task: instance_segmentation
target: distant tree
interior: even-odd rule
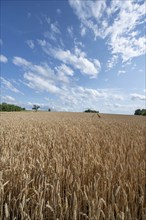
[[[37,110],[41,107],[37,105],[33,105],[33,108],[31,109],[35,110],[36,113],[37,111]]]
[[[87,113],[99,113],[99,111],[88,109],[83,112]]]
[[[141,115],[141,111],[142,110],[138,109],[137,110],[136,109],[134,114],[137,115]]]
[[[142,109],[141,111],[141,109],[137,109],[137,111],[136,109],[134,115],[141,115],[146,116],[146,109]]]
[[[142,109],[141,111],[141,115],[146,116],[146,109]]]
[[[142,115],[145,116],[146,116],[146,110],[145,110]]]
[[[51,109],[49,107],[48,111],[51,112]]]

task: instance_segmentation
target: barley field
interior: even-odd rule
[[[85,113],[22,112],[16,113],[1,113],[0,119],[1,123],[0,162],[0,219],[5,220],[11,219],[22,220],[104,220],[146,220],[145,172],[146,122],[146,117],[141,116],[111,115],[102,114],[100,119],[95,114]]]

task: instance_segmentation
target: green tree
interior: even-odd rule
[[[83,112],[90,113],[99,113],[99,111],[88,109]]]
[[[142,115],[145,116],[146,116],[146,109],[142,109],[141,112]]]
[[[146,109],[141,109],[143,110],[140,109],[135,110],[135,113],[133,114],[137,115],[141,115],[146,116]]]
[[[3,103],[1,104],[0,105],[0,111],[21,111],[26,109],[24,108],[20,108],[22,107],[12,104]]]
[[[138,109],[137,110],[136,109],[134,114],[137,115],[141,115],[141,111],[142,110]]]
[[[34,104],[32,109],[35,110],[36,113],[40,107],[41,106],[35,105]]]

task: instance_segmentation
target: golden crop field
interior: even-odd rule
[[[133,116],[111,115],[102,114],[100,119],[96,115],[88,113],[70,113],[36,112],[25,112],[13,113],[1,113],[0,172],[0,219],[5,220],[9,219],[42,220],[104,220],[146,220],[145,177],[146,117],[142,116]]]

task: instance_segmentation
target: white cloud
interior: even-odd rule
[[[45,102],[43,103],[38,103],[38,105],[41,104],[41,108],[45,108],[46,109],[50,108],[59,111],[82,111],[88,108],[89,108],[101,111],[99,112],[103,112],[122,113],[120,112],[126,113],[130,113],[134,114],[135,109],[139,108],[143,108],[137,104],[127,103],[122,101],[121,100],[114,97],[114,93],[119,91],[116,89],[95,89],[87,88],[79,86],[71,86],[66,84],[65,86],[61,87],[59,93],[55,94],[56,98],[54,100],[50,97],[44,97]],[[30,102],[29,103],[32,108],[33,104],[37,104],[37,102],[34,103]],[[119,100],[120,102],[117,103],[116,100]],[[121,95],[122,96],[120,93],[119,96]]]
[[[69,4],[73,9],[78,18],[80,19],[81,23],[81,34],[84,35],[84,31],[82,29],[86,28],[90,30],[94,33],[95,39],[98,37],[105,39],[106,38],[109,49],[111,53],[119,56],[122,58],[123,62],[127,62],[133,58],[145,54],[145,37],[140,26],[144,23],[145,9],[145,1],[140,2],[132,1],[124,1],[124,5],[122,1],[116,0],[111,1],[107,6],[107,1],[100,1],[96,0],[96,1],[90,0],[92,1],[69,0]],[[138,28],[138,31],[135,29]]]
[[[61,83],[69,83],[69,77],[73,76],[73,71],[71,68],[64,64],[62,64],[59,66],[54,67],[54,69],[52,69],[45,63],[38,65],[32,63],[28,61],[23,58],[19,57],[14,57],[13,62],[16,65],[20,67],[21,67],[24,72],[24,76],[25,84],[26,85],[36,90],[45,91],[53,93],[58,93],[60,90],[58,86]]]
[[[100,62],[96,59],[89,59],[85,57],[85,53],[83,52],[79,49],[75,48],[75,53],[73,53],[69,50],[64,50],[60,48],[51,48],[43,47],[43,49],[47,54],[51,55],[57,59],[65,63],[66,64],[70,65],[74,68],[78,70],[83,74],[88,75],[91,77],[97,77],[97,76],[99,72],[101,67]]]
[[[73,76],[73,72],[74,73],[72,69],[66,65],[64,64],[62,64],[62,65],[55,68],[55,69],[57,73],[57,78],[61,81],[68,83],[69,81],[69,76]]]
[[[135,109],[136,109],[140,107],[137,105],[128,104],[124,104],[114,103],[115,104],[111,104],[111,108],[113,108],[113,109],[117,114],[117,110],[118,108],[120,112],[123,111],[121,112],[126,112],[130,110],[132,114],[133,113],[134,114]]]
[[[132,70],[136,69],[136,64],[134,64],[136,63],[132,64],[132,69],[131,67]]]
[[[27,40],[26,42],[28,46],[32,49],[35,47],[34,42],[33,40]]]
[[[118,72],[118,76],[126,73],[126,71],[124,70],[119,70]]]
[[[22,69],[26,72],[36,73],[34,74],[40,75],[46,78],[47,79],[51,80],[55,81],[54,80],[58,81],[58,79],[56,77],[56,73],[59,74],[57,73],[61,72],[68,76],[73,76],[73,70],[71,68],[64,64],[61,64],[61,66],[58,66],[54,67],[54,70],[49,67],[46,63],[44,63],[41,65],[36,65],[28,61],[23,58],[19,57],[14,57],[13,59],[13,63],[18,66],[22,68],[24,68]]]
[[[7,96],[9,95],[5,96],[2,96],[2,100],[3,100],[8,103],[10,102],[14,102],[16,100],[11,96]]]
[[[84,48],[85,46],[81,41],[77,41],[76,37],[75,39],[74,37],[74,44],[77,48],[78,47]]]
[[[48,24],[52,23],[51,22],[50,16],[49,18],[47,15],[44,15],[45,20],[47,23]]]
[[[56,34],[60,34],[61,33],[59,29],[58,24],[56,21],[55,23],[53,23],[51,24],[51,28],[52,32]]]
[[[59,41],[58,40],[58,35],[61,35],[61,32],[59,28],[58,22],[56,22],[48,24],[50,25],[50,30],[45,32],[44,33],[44,37],[50,39],[55,42]]]
[[[63,106],[67,106],[68,110],[73,111],[79,111],[79,109],[84,109],[88,107],[95,108],[95,107],[99,100],[105,98],[105,94],[104,92],[93,89],[85,88],[80,86],[77,86],[73,87],[63,87],[60,94],[60,98],[62,105]]]
[[[145,54],[145,37],[142,37],[138,39],[132,39],[132,37],[124,37],[118,36],[118,38],[117,40],[113,40],[112,38],[111,45],[113,55],[114,54],[121,54],[123,62],[126,62],[131,59],[135,57],[137,57],[141,55]],[[119,43],[115,44],[116,41]]]
[[[0,55],[0,62],[5,63],[9,62],[8,61],[7,57],[1,54]]]
[[[117,1],[113,1],[112,4],[112,8],[116,7],[119,12],[117,17],[113,23],[112,28],[111,26],[108,30],[111,36],[110,43],[110,45],[112,49],[112,53],[120,53],[122,56],[123,62],[130,60],[131,58],[139,56],[145,53],[144,47],[145,43],[145,37],[143,36],[139,36],[139,32],[134,31],[137,26],[142,22],[145,15],[145,7],[144,3],[142,4],[138,4],[134,2],[130,1],[126,1],[123,5],[122,2]]]
[[[64,72],[66,74],[70,76],[73,76],[73,72],[74,73],[72,69],[66,65],[64,64],[63,63],[60,67],[60,70]]]
[[[46,64],[42,65],[36,65],[28,61],[23,58],[19,57],[14,57],[13,59],[13,63],[18,66],[22,68],[23,68],[23,70],[30,72],[34,72],[39,75],[46,76],[44,77],[48,77],[50,76],[51,78],[53,73],[54,75],[54,71]]]
[[[21,93],[22,94],[19,90],[12,85],[12,83],[2,77],[0,77],[1,81],[1,82],[4,86],[6,88],[16,93]]]
[[[37,65],[31,64],[31,67],[29,67],[28,71],[29,69],[37,73],[38,74],[48,78],[52,78],[54,74],[54,72],[47,64],[43,64],[41,67],[41,65]]]
[[[86,35],[87,30],[86,27],[81,24],[80,29],[80,33],[82,37]]]
[[[14,64],[18,66],[26,66],[26,67],[31,65],[32,64],[23,58],[19,57],[14,57],[13,60],[13,64]]]
[[[68,26],[67,29],[68,32],[71,37],[73,38],[73,27],[72,26]]]
[[[110,96],[113,98],[113,99],[121,101],[125,99],[124,98],[122,95],[116,95],[114,94]]]
[[[107,61],[107,70],[110,70],[111,69],[117,64],[118,60],[118,56],[117,55],[113,55],[112,58]]]
[[[24,75],[24,80],[25,78],[28,82],[27,85],[31,88],[49,92],[54,93],[56,93],[60,91],[58,87],[55,86],[51,80],[47,79],[47,80],[44,78],[35,74],[35,73],[30,72],[26,72]]]
[[[123,106],[123,105],[116,103],[112,105],[116,108],[122,108]]]
[[[33,89],[37,92],[46,92],[51,93],[55,95],[56,99],[51,102],[53,106],[58,109],[73,111],[80,111],[81,109],[92,108],[97,109],[98,105],[102,102],[103,103],[106,101],[116,100],[123,101],[124,99],[119,89],[96,89],[88,88],[76,85],[71,83],[74,78],[74,71],[65,63],[61,63],[61,65],[57,66],[52,69],[46,64],[37,65],[30,62],[20,57],[14,58],[14,63],[20,67],[24,70],[24,84]],[[92,60],[95,66],[99,64],[97,60]],[[70,53],[71,60],[77,55]],[[66,51],[62,51],[65,52],[65,56],[60,55],[60,56],[66,60]],[[87,58],[83,56],[82,58]]]
[[[43,47],[47,45],[47,44],[46,40],[44,40],[38,39],[37,41],[40,46]]]
[[[139,94],[135,93],[134,93],[132,94],[131,95],[131,99],[134,100],[139,100],[143,101],[146,100],[146,96],[144,95]]]
[[[97,24],[100,22],[100,18],[101,18],[104,11],[106,7],[106,5],[105,1],[87,1],[73,0],[69,0],[70,5],[74,10],[76,14],[81,21],[81,29],[85,27],[86,28],[90,29],[94,32],[95,36],[96,37],[100,35],[101,34],[99,28],[99,26]],[[97,22],[98,20],[98,23]]]
[[[74,51],[75,55],[81,57],[87,57],[87,54],[80,49],[79,47],[75,46]]]
[[[114,103],[109,102],[105,103],[105,106],[109,107],[107,108],[108,112],[114,113],[117,114],[121,114],[121,112],[125,114],[134,114],[135,110],[141,108],[139,109],[143,108],[143,106],[136,104],[130,104],[126,103],[124,104]]]
[[[105,102],[110,102],[111,104],[111,100],[117,101],[116,100],[122,101],[123,100],[123,96],[120,94],[119,94],[117,89],[96,89],[86,88],[81,86],[77,86],[71,87],[64,86],[61,91],[60,93],[60,97],[62,106],[67,106],[67,109],[70,111],[79,111],[82,109],[84,110],[88,108],[97,109],[97,110],[104,109],[105,105]],[[115,92],[117,92],[117,95],[115,95]]]

